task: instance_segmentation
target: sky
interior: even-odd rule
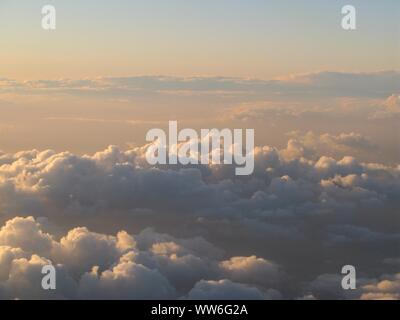
[[[118,1],[15,1],[1,0],[0,8],[2,49],[0,55],[2,63],[0,71],[2,76],[21,79],[141,75],[178,75],[182,76],[207,75],[271,78],[288,74],[325,70],[348,71],[352,72],[386,70],[399,67],[397,46],[399,33],[398,26],[398,1],[352,1],[358,11],[358,31],[344,33],[340,26],[342,7],[346,1],[267,1],[229,1],[225,0],[209,1]],[[40,24],[40,10],[44,4],[56,5],[58,21],[57,32],[43,33]]]
[[[400,2],[396,0],[366,1],[319,0],[291,1],[222,0],[186,1],[0,0],[0,299],[387,299],[400,299],[400,128]],[[176,119],[179,129],[255,129],[254,170],[250,176],[235,176],[235,166],[226,164],[182,165],[149,165],[145,153],[154,143],[145,140],[148,129],[165,128]],[[341,29],[341,7],[350,3],[357,9],[357,30],[347,31]],[[57,27],[54,32],[41,29],[41,8],[48,3],[57,9]],[[42,267],[51,263],[57,268],[57,290],[49,292],[41,288]],[[343,265],[353,265],[357,271],[357,289],[346,291],[341,286]]]

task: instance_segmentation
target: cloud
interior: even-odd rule
[[[360,134],[352,132],[348,133],[341,133],[337,135],[333,135],[327,133],[318,135],[310,131],[303,135],[298,132],[292,132],[288,134],[290,138],[287,144],[287,148],[282,151],[283,156],[288,159],[295,159],[301,157],[310,158],[318,156],[327,155],[337,156],[340,155],[358,155],[363,152],[368,152],[375,151],[379,149],[377,145],[373,143],[370,139]]]
[[[267,286],[278,282],[281,275],[278,266],[275,264],[262,258],[258,258],[255,256],[251,256],[249,257],[234,257],[229,260],[223,261],[220,263],[220,267],[229,278],[235,281],[245,283],[249,283],[257,285],[263,284],[263,285]]]
[[[52,249],[54,241],[50,235],[43,232],[40,228],[40,224],[35,221],[33,217],[24,218],[16,217],[14,219],[7,221],[5,225],[0,230],[0,244],[3,245],[22,249],[27,252],[35,252],[41,254],[48,254]]]
[[[91,232],[86,227],[80,227],[69,231],[65,237],[61,238],[60,242],[55,245],[53,251],[56,261],[62,263],[76,272],[90,271],[94,265],[98,266],[102,269],[105,269],[113,264],[123,252],[135,248],[135,242],[133,238],[125,232],[118,233],[115,237]]]
[[[205,288],[225,288],[226,284],[214,284],[224,280],[254,288],[264,294],[276,289],[285,298],[339,296],[341,289],[327,284],[338,284],[340,266],[351,263],[360,268],[367,279],[394,273],[393,264],[382,263],[398,255],[399,232],[397,227],[400,187],[399,166],[362,162],[354,155],[335,156],[325,152],[330,144],[334,150],[365,150],[373,147],[364,136],[355,133],[319,135],[309,133],[304,136],[292,137],[284,150],[265,145],[254,148],[255,173],[247,178],[234,176],[234,167],[219,165],[183,167],[179,166],[149,166],[144,159],[145,146],[123,151],[114,145],[92,155],[77,155],[69,152],[41,151],[35,150],[0,154],[0,217],[4,225],[0,230],[0,279],[3,297],[36,296],[37,291],[22,295],[22,286],[5,283],[17,260],[24,259],[25,270],[35,270],[46,261],[50,261],[65,273],[65,290],[57,293],[67,298],[96,296],[100,298],[148,297],[151,292],[144,290],[147,284],[154,292],[159,284],[160,298],[187,297],[196,284],[206,282]],[[314,282],[322,274],[332,274],[337,276]],[[137,288],[138,295],[132,297],[130,288]],[[153,276],[160,281],[147,283]]]
[[[393,94],[389,97],[388,97],[384,104],[389,110],[389,111],[396,112],[396,113],[400,112],[400,95],[397,95]]]
[[[41,284],[43,275],[41,274],[42,267],[51,263],[50,261],[37,255],[33,255],[29,258],[16,258],[12,260],[8,274],[7,279],[0,282],[0,299],[56,299],[75,298],[76,290],[76,285],[74,281],[67,273],[65,269],[61,266],[57,266],[56,268],[58,291],[47,291],[42,289]]]
[[[355,130],[365,135],[371,135],[374,140],[381,135],[381,141],[388,143],[388,139],[383,139],[382,134],[386,137],[392,133],[387,126],[394,126],[399,116],[399,90],[395,84],[397,80],[393,80],[391,85],[382,90],[383,85],[379,85],[382,91],[377,90],[373,85],[357,88],[358,84],[349,89],[341,89],[340,81],[336,84],[329,85],[325,88],[320,88],[321,83],[312,81],[306,85],[302,83],[297,92],[291,93],[282,90],[281,95],[253,96],[243,99],[237,99],[234,106],[229,108],[229,112],[224,111],[222,118],[225,121],[238,122],[244,125],[254,127],[264,131],[266,135],[272,132],[279,132],[282,136],[286,131],[295,129],[299,132],[313,131],[318,132],[326,132],[337,135],[338,129],[351,132]],[[376,126],[380,131],[370,130]],[[356,137],[348,137],[347,142],[352,138],[353,141]],[[334,142],[346,142],[343,138],[342,141],[332,141]],[[364,147],[368,146],[364,142]]]
[[[308,284],[307,290],[312,293],[312,297],[319,299],[350,299],[373,300],[400,300],[400,278],[399,274],[383,275],[379,279],[371,278],[365,278],[358,276],[356,283],[357,287],[353,290],[343,290],[341,287],[341,276],[337,274],[324,274],[319,276]]]
[[[23,258],[25,258],[29,255],[23,251],[23,250],[19,248],[15,248],[8,246],[0,246],[0,281],[3,281],[8,279],[9,274],[13,260]]]
[[[229,280],[210,281],[206,281],[202,280],[196,284],[194,288],[189,292],[188,297],[189,299],[198,300],[265,300],[280,299],[280,293],[275,290],[271,290],[265,293],[261,291],[256,288],[238,283],[233,282]]]
[[[0,79],[0,94],[10,93],[39,95],[44,94],[57,95],[61,94],[76,95],[92,95],[124,98],[142,95],[147,93],[183,95],[213,94],[218,95],[238,95],[266,96],[287,94],[291,95],[297,95],[302,92],[314,93],[319,95],[352,97],[357,96],[380,97],[390,95],[398,89],[397,85],[400,80],[399,71],[386,71],[366,73],[351,73],[324,71],[320,72],[287,76],[269,80],[232,77],[201,77],[144,76],[112,77],[102,77],[82,79],[67,79],[19,81],[12,79]]]
[[[85,227],[74,228],[58,241],[50,233],[45,236],[51,240],[50,247],[43,251],[43,230],[33,217],[16,217],[6,223],[1,232],[6,238],[11,239],[11,235],[15,235],[14,228],[18,229],[18,233],[23,240],[26,236],[32,236],[29,244],[23,241],[13,242],[13,246],[0,246],[0,298],[11,299],[17,298],[22,299],[65,299],[173,299],[186,296],[193,287],[198,288],[198,284],[205,278],[219,279],[222,275],[219,266],[228,271],[224,276],[239,279],[244,283],[255,283],[266,275],[271,278],[278,267],[261,258],[249,257],[234,257],[226,261],[218,261],[219,250],[200,238],[178,239],[169,235],[156,233],[151,230],[146,230],[135,236],[120,230],[115,236],[91,232]],[[268,295],[245,284],[235,284],[227,280],[210,280],[211,284],[215,282],[222,286],[218,290],[226,290],[228,286],[233,286],[236,298],[246,298],[249,294],[266,298]],[[57,289],[51,292],[41,289],[42,267],[51,263],[56,267]],[[269,288],[267,281],[260,284],[267,293],[277,292]],[[41,251],[43,255],[38,255],[35,250]],[[31,226],[35,227],[34,233]]]
[[[320,93],[327,93],[345,96],[367,95],[376,96],[381,96],[388,92],[398,90],[399,77],[399,73],[395,71],[384,71],[369,73],[350,73],[325,71],[323,72],[309,73],[280,78],[288,84],[303,86],[312,88]]]
[[[113,210],[127,211],[142,208],[153,210],[172,210],[177,213],[188,211],[202,215],[212,209],[222,214],[225,208],[230,208],[237,212],[242,207],[256,202],[260,203],[263,194],[271,198],[265,209],[273,209],[277,203],[282,208],[312,200],[316,204],[320,203],[323,192],[336,189],[334,184],[339,177],[352,176],[354,183],[358,183],[368,194],[375,193],[378,199],[399,191],[398,169],[382,165],[359,163],[355,157],[345,156],[339,160],[320,154],[314,143],[290,140],[286,149],[280,151],[269,147],[258,147],[254,150],[255,162],[255,172],[252,177],[258,185],[246,183],[234,176],[233,166],[216,165],[185,168],[181,166],[152,168],[144,161],[144,148],[125,151],[112,147],[91,156],[79,156],[65,152],[61,153],[32,151],[13,154],[4,154],[0,159],[4,163],[0,168],[0,198],[4,199],[1,205],[3,212],[19,210],[29,212],[57,208],[58,214],[92,214]],[[365,145],[365,140],[361,136],[351,135],[323,136],[317,140],[339,140],[338,145],[358,144]],[[40,212],[51,215],[55,212]],[[337,192],[334,197],[341,196]],[[284,204],[279,202],[285,198]]]
[[[362,291],[361,300],[400,300],[400,274],[394,274],[396,275],[382,277],[385,278],[374,282],[370,284],[365,285],[362,287]]]
[[[2,239],[8,239],[8,245],[0,245],[0,299],[7,299],[213,299],[277,299],[288,298],[288,285],[294,275],[289,273],[291,268],[287,264],[284,273],[281,266],[269,260],[255,256],[232,256],[223,260],[220,250],[200,237],[180,238],[146,229],[135,235],[122,231],[117,232],[115,236],[102,233],[91,232],[87,228],[79,227],[69,230],[66,235],[57,240],[56,236],[43,231],[43,226],[32,217],[16,217],[5,223],[1,230]],[[383,274],[378,278],[365,276],[368,269],[363,266],[364,271],[357,279],[357,290],[345,290],[341,288],[342,277],[341,273],[325,273],[310,281],[302,279],[292,298],[311,299],[400,299],[400,289],[399,274]],[[337,243],[346,245],[351,252],[355,245],[366,244],[366,250],[380,245],[384,246],[392,240],[398,245],[400,235],[385,235],[365,229],[338,225],[328,230],[330,242],[324,249],[328,252]],[[51,263],[56,269],[57,283],[56,290],[45,291],[41,287],[42,267]],[[17,233],[22,240],[31,235],[31,242],[13,240]],[[397,258],[385,259],[380,268]]]
[[[370,120],[387,121],[393,118],[396,122],[398,120],[400,113],[400,94],[396,93],[397,94],[392,94],[385,99],[381,101],[380,102],[377,108],[368,116]],[[393,91],[396,92],[398,91]]]
[[[323,274],[318,277],[307,284],[306,292],[311,292],[313,297],[317,299],[327,300],[334,299],[354,299],[358,298],[359,294],[357,291],[351,290],[344,290],[341,285],[343,275],[337,274]]]
[[[171,299],[176,298],[175,290],[169,283],[167,279],[156,270],[148,268],[131,260],[131,254],[125,254],[120,260],[112,269],[99,273],[98,267],[94,267],[92,271],[83,275],[80,281],[79,297],[89,299]]]

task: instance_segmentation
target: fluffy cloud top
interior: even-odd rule
[[[206,255],[197,251],[199,245],[212,246],[199,238],[187,239],[177,239],[164,234],[158,234],[148,230],[136,236],[130,235],[123,231],[114,236],[90,232],[87,228],[76,228],[69,231],[67,235],[58,241],[48,234],[45,238],[48,242],[43,243],[43,231],[33,217],[17,217],[8,221],[1,231],[3,242],[0,248],[0,298],[12,299],[22,298],[117,299],[169,299],[178,298],[188,293],[189,298],[195,297],[197,291],[205,289],[202,282],[218,287],[211,294],[221,298],[224,293],[232,287],[234,292],[232,297],[267,298],[267,293],[274,292],[275,296],[279,294],[276,290],[271,291],[266,287],[261,290],[244,283],[250,283],[262,275],[273,277],[267,269],[274,265],[256,257],[232,257],[231,260],[219,262],[213,258],[213,254]],[[57,287],[56,291],[46,291],[41,288],[42,267],[51,263],[56,267]],[[201,280],[204,279],[217,279],[223,274],[229,276],[224,265],[240,274],[243,284],[224,280]],[[24,241],[14,242],[16,229],[21,236],[31,236],[31,242]],[[167,238],[174,241],[162,242]],[[148,248],[141,251],[138,247]]]
[[[166,298],[216,296],[229,291],[262,299],[280,296],[287,298],[341,296],[337,275],[341,265],[355,264],[366,278],[365,291],[358,291],[355,298],[382,297],[397,297],[396,265],[383,262],[398,260],[399,229],[397,225],[400,190],[399,167],[375,163],[365,163],[352,156],[335,157],[325,153],[328,146],[346,152],[347,148],[374,149],[367,139],[355,133],[319,136],[311,133],[302,136],[292,137],[285,149],[263,146],[254,148],[255,170],[251,177],[236,177],[234,167],[221,165],[197,166],[166,166],[150,167],[145,160],[143,147],[125,151],[113,146],[92,155],[79,156],[68,152],[40,151],[35,150],[0,154],[0,209],[3,226],[0,230],[0,295],[7,298],[55,297],[37,290],[38,272],[42,265],[51,261],[61,276],[57,297],[72,298]],[[379,285],[379,281],[389,281],[391,289],[378,291],[387,284]],[[381,278],[376,281],[376,270],[381,270]],[[336,275],[327,279],[324,274]],[[147,226],[162,230],[157,232]]]

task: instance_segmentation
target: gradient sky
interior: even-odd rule
[[[80,77],[150,74],[179,75],[208,75],[245,76],[267,78],[288,74],[324,70],[338,70],[352,72],[399,69],[398,42],[399,1],[393,0],[369,1],[338,1],[318,0],[302,1],[216,0],[192,1],[182,0],[160,1],[103,0],[69,1],[54,0],[40,1],[23,0],[19,1],[0,0],[0,76],[21,79]],[[358,10],[358,31],[346,32],[340,27],[342,5],[352,3]],[[41,7],[46,4],[54,4],[57,10],[57,31],[47,32],[41,29]]]
[[[235,126],[232,121],[242,108],[275,110],[266,120],[250,124],[258,129],[257,140],[260,144],[286,145],[286,133],[295,130],[337,133],[353,131],[377,138],[375,142],[386,146],[387,161],[396,160],[397,141],[389,140],[398,122],[385,114],[384,123],[364,123],[386,108],[388,98],[397,94],[398,75],[378,72],[384,70],[400,70],[399,31],[400,2],[396,0],[370,1],[342,1],[314,0],[302,1],[216,0],[192,1],[174,0],[168,1],[40,0],[0,1],[0,150],[15,151],[33,148],[94,152],[111,144],[142,143],[146,132],[155,122],[164,123],[171,119],[186,121],[188,126]],[[346,31],[341,28],[341,6],[350,3],[357,8],[357,31]],[[57,31],[43,31],[41,8],[51,3],[57,8]],[[294,113],[316,111],[329,115],[324,119],[304,116],[301,120],[290,117],[295,106]],[[269,79],[276,77],[286,80],[278,85],[250,80],[254,78]],[[311,73],[315,76],[294,78],[287,75]],[[309,83],[292,91],[297,81]],[[335,113],[344,111],[338,120],[332,121]],[[289,114],[282,118],[279,108],[283,108]],[[222,81],[218,77],[239,77]]]

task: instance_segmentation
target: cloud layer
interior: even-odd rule
[[[0,154],[0,209],[3,226],[0,232],[0,297],[5,298],[108,298],[123,299],[218,298],[222,297],[271,299],[282,298],[398,298],[398,266],[400,238],[398,213],[400,194],[399,166],[390,166],[377,163],[364,163],[351,156],[334,157],[326,154],[329,147],[344,153],[358,148],[372,150],[377,147],[366,138],[356,133],[316,135],[310,132],[304,136],[292,136],[284,149],[263,146],[254,148],[255,172],[251,177],[235,177],[234,167],[223,165],[195,166],[190,167],[168,166],[150,167],[145,160],[145,146],[125,151],[113,146],[92,155],[79,156],[68,152],[40,151],[35,150]],[[341,266],[355,264],[360,278],[358,290],[350,294],[340,288]],[[50,262],[57,266],[58,286],[57,292],[49,293],[40,289],[41,267]]]
[[[112,77],[103,77],[80,79],[37,80],[23,81],[4,78],[0,78],[0,93],[14,92],[19,93],[25,93],[80,94],[115,95],[128,97],[151,92],[156,92],[166,94],[194,94],[239,94],[248,93],[258,94],[262,93],[275,94],[286,94],[297,95],[305,92],[327,96],[357,96],[380,97],[388,96],[398,91],[398,85],[400,81],[400,73],[396,71],[385,71],[366,73],[353,73],[324,71],[319,72],[287,76],[269,80],[245,78],[223,77],[204,77],[200,76],[192,77],[150,76]]]
[[[189,298],[226,298],[228,293],[232,298],[249,298],[263,299],[280,296],[279,292],[258,284],[259,280],[263,283],[276,282],[275,276],[279,268],[271,262],[254,256],[248,257],[233,257],[229,260],[217,260],[202,249],[213,246],[201,238],[187,239],[179,239],[147,229],[135,237],[122,230],[114,236],[91,232],[86,228],[74,228],[59,240],[54,236],[43,231],[41,224],[32,217],[17,217],[8,221],[0,230],[0,298],[11,299],[17,298],[28,299],[46,298],[93,299],[162,299]],[[57,287],[56,291],[46,291],[41,289],[42,267],[51,263],[56,267]],[[241,282],[233,282],[227,278],[235,279]],[[30,237],[30,241],[26,241],[25,237]]]

